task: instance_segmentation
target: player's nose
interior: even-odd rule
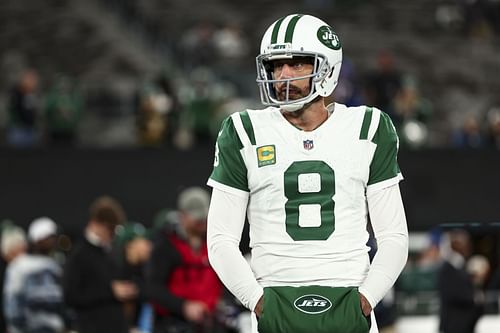
[[[285,79],[292,78],[293,76],[293,67],[288,64],[284,63],[286,64],[283,64],[280,72],[279,79]]]

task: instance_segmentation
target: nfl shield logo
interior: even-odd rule
[[[305,140],[304,139],[303,144],[304,149],[309,150],[313,149],[314,147],[314,145],[313,140]]]

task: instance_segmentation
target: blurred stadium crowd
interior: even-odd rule
[[[0,276],[2,295],[0,299],[0,332],[17,333],[49,332],[54,333],[72,332],[89,333],[208,332],[245,332],[244,327],[248,314],[238,302],[223,291],[222,285],[209,265],[205,238],[207,217],[210,197],[205,189],[198,187],[185,188],[179,195],[177,206],[160,210],[149,229],[139,222],[128,221],[122,204],[110,196],[100,196],[90,204],[87,224],[79,237],[70,237],[64,233],[64,228],[49,217],[35,218],[26,229],[6,219],[0,223]]]
[[[346,1],[296,0],[284,3],[264,0],[252,2],[216,0],[201,4],[194,1],[72,1],[56,0],[33,3],[26,0],[3,2],[0,6],[0,66],[4,75],[0,78],[0,124],[2,145],[13,146],[61,145],[94,147],[173,146],[183,149],[212,142],[222,119],[230,113],[246,108],[260,108],[255,81],[254,57],[258,52],[259,36],[263,23],[290,10],[318,13],[333,24],[342,38],[345,57],[339,86],[335,93],[334,100],[350,105],[364,104],[376,106],[390,114],[398,127],[403,147],[500,148],[500,103],[497,93],[500,81],[493,73],[500,65],[499,52],[500,11],[498,1],[488,0],[462,1],[441,1],[421,0],[403,4],[396,1]]]
[[[158,211],[154,219],[148,225],[128,220],[124,208],[116,199],[106,196],[97,197],[89,208],[88,220],[80,236],[71,237],[64,233],[64,227],[48,217],[36,218],[25,228],[5,219],[0,224],[0,282],[3,287],[0,305],[0,332],[16,333],[34,332],[127,333],[239,333],[250,333],[250,313],[223,286],[208,263],[205,235],[209,201],[209,193],[201,187],[189,187],[179,193],[176,207],[167,207]],[[444,225],[427,232],[410,232],[410,256],[405,268],[388,295],[374,308],[380,332],[421,332],[423,328],[414,322],[410,328],[403,326],[406,318],[431,318],[441,311],[452,325],[472,325],[468,333],[479,323],[483,325],[475,332],[493,332],[492,328],[498,328],[500,308],[500,259],[491,255],[498,252],[494,229],[461,225]],[[378,246],[372,237],[368,243],[372,255]],[[429,328],[425,332],[437,332],[437,321]],[[248,243],[243,252],[248,254]]]

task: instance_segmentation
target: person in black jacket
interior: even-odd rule
[[[26,69],[21,75],[19,82],[12,90],[9,97],[8,107],[9,118],[7,128],[7,140],[8,144],[14,147],[21,147],[23,148],[35,146],[39,143],[40,136],[38,131],[37,114],[39,111],[39,93],[38,95],[39,77],[36,69]]]
[[[476,325],[482,313],[482,307],[480,302],[479,291],[474,287],[473,278],[466,270],[466,262],[472,252],[470,239],[468,233],[462,230],[455,230],[449,233],[450,247],[450,251],[444,255],[444,261],[440,269],[438,279],[438,287],[441,305],[440,312],[440,332],[445,333],[473,333]]]
[[[148,332],[148,327],[152,326],[151,306],[147,301],[145,294],[145,263],[149,260],[152,248],[152,242],[150,239],[150,231],[144,227],[141,223],[128,221],[125,225],[121,226],[117,231],[113,244],[113,251],[115,254],[115,258],[119,268],[119,279],[133,281],[136,285],[138,289],[140,297],[127,302],[124,304],[127,319],[131,328]]]
[[[79,333],[127,333],[128,329],[123,307],[123,302],[137,297],[137,287],[129,281],[115,280],[116,268],[114,262],[109,254],[116,227],[125,221],[125,215],[121,206],[115,199],[108,197],[100,197],[90,206],[90,219],[86,227],[83,241],[77,244],[67,260],[64,272],[64,279],[63,284],[66,303],[75,310],[77,329]]]

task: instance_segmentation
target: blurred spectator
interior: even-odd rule
[[[137,295],[137,287],[131,281],[117,280],[117,267],[110,255],[111,247],[116,227],[124,223],[125,219],[125,213],[119,202],[112,198],[104,196],[96,199],[90,207],[89,221],[86,226],[84,238],[74,249],[67,260],[64,272],[64,290],[67,304],[76,310],[77,330],[81,333],[126,333],[128,330],[123,303],[135,299]]]
[[[153,236],[160,232],[164,232],[167,228],[171,228],[178,223],[178,211],[175,209],[167,208],[163,208],[155,214],[153,219],[152,234]]]
[[[394,62],[394,56],[389,50],[382,50],[377,57],[377,67],[375,71],[368,76],[365,88],[366,99],[365,101],[368,105],[372,105],[393,116],[392,102],[396,95],[400,91],[402,84],[402,77],[400,72],[396,68]]]
[[[178,122],[180,107],[176,91],[173,89],[172,84],[166,73],[162,73],[155,81],[145,85],[138,95],[137,108],[137,118],[136,122],[139,141],[141,145],[150,146],[157,146],[171,141],[178,126]]]
[[[222,295],[222,286],[216,274],[210,266],[208,260],[206,240],[206,222],[209,204],[209,194],[204,188],[192,187],[181,192],[178,199],[178,222],[173,225],[168,225],[156,235],[151,259],[148,265],[147,278],[148,294],[155,307],[155,332],[159,333],[174,332],[216,332],[214,316],[217,305]]]
[[[489,40],[495,35],[496,31],[495,31],[498,26],[499,12],[498,1],[488,0],[469,0],[467,1],[461,1],[463,5],[463,10],[465,21],[465,31],[470,37]]]
[[[417,265],[422,268],[429,270],[437,274],[437,272],[440,267],[442,263],[442,257],[440,251],[440,247],[442,235],[440,229],[434,227],[428,234],[428,243],[427,245],[420,254],[417,261]],[[434,281],[435,284],[437,281]],[[433,285],[436,287],[436,284]]]
[[[177,134],[176,141],[176,145],[181,148],[189,148],[196,144],[212,144],[214,136],[213,129],[218,126],[213,124],[214,121],[219,121],[217,114],[222,101],[227,97],[230,90],[218,81],[211,69],[205,67],[201,67],[194,70],[190,76],[190,84],[182,92],[182,101],[184,105],[179,124],[180,130]]]
[[[491,274],[491,278],[490,278],[487,286],[487,290],[490,294],[491,297],[489,306],[489,310],[493,313],[499,313],[500,309],[500,262],[497,261],[497,265],[495,270]]]
[[[474,285],[479,289],[483,289],[485,286],[485,282],[488,280],[490,272],[490,265],[486,257],[482,255],[472,255],[467,262],[466,267],[466,271],[471,275]]]
[[[403,78],[401,87],[394,97],[392,104],[393,105],[392,109],[394,113],[392,119],[397,124],[401,124],[411,119],[416,120],[423,123],[427,123],[429,121],[432,114],[432,107],[431,102],[421,96],[416,79],[409,75],[408,75]]]
[[[73,145],[75,141],[83,107],[82,99],[70,79],[60,75],[55,85],[47,95],[45,106],[45,113],[46,127],[49,140],[51,145]]]
[[[487,117],[487,135],[486,142],[487,146],[496,149],[500,149],[500,107],[494,107],[489,110]]]
[[[181,111],[182,111],[179,99],[177,90],[174,85],[173,80],[170,76],[172,71],[167,71],[165,68],[157,78],[155,82],[156,87],[158,87],[159,91],[163,93],[170,102],[168,103],[170,107],[166,113],[167,122],[166,127],[167,132],[166,135],[167,142],[171,142],[179,125],[179,119]]]
[[[360,89],[358,85],[357,78],[354,66],[352,62],[347,59],[343,59],[342,66],[339,79],[339,83],[334,91],[334,100],[340,103],[344,104],[348,106],[358,106],[364,104],[363,97],[361,93]]]
[[[239,22],[234,21],[230,23],[226,23],[220,28],[215,31],[213,37],[213,45],[216,53],[209,67],[216,73],[219,80],[224,81],[226,85],[232,86],[243,94],[248,93],[248,80],[249,76],[248,67],[249,46],[248,39],[248,35],[242,33],[242,29]],[[253,75],[250,77],[253,79]]]
[[[139,143],[144,146],[149,146],[162,145],[167,131],[167,123],[166,114],[170,111],[171,105],[170,97],[158,91],[156,87],[147,85],[149,86],[144,87],[139,95],[139,100],[137,112],[137,127]]]
[[[216,30],[213,37],[213,43],[216,50],[218,54],[218,59],[221,59],[226,62],[226,66],[228,61],[237,61],[246,56],[247,56],[249,50],[248,43],[244,38],[242,34],[241,28],[236,24],[227,24],[220,29]]]
[[[402,81],[402,86],[396,94],[391,103],[391,108],[392,112],[391,117],[398,131],[401,145],[413,147],[420,147],[428,142],[428,128],[432,114],[432,105],[430,101],[422,97],[418,88],[415,78],[407,75]]]
[[[437,24],[441,27],[446,30],[455,31],[459,31],[463,25],[464,21],[462,10],[458,1],[454,2],[445,1],[437,4],[436,6],[435,17]]]
[[[142,224],[134,222],[129,222],[117,229],[115,240],[122,254],[118,256],[119,260],[119,278],[122,280],[128,280],[132,281],[137,285],[139,293],[142,297],[138,297],[125,303],[125,311],[130,327],[137,327],[143,308],[147,305],[143,296],[145,288],[145,263],[149,260],[152,249],[152,243],[149,238],[149,232]]]
[[[17,255],[9,264],[7,268],[4,290],[4,309],[9,333],[36,333],[40,332],[55,333],[62,333],[67,326],[68,319],[65,308],[61,283],[62,269],[51,255],[55,249],[57,237],[57,226],[51,219],[44,217],[35,220],[29,225],[28,236],[31,246],[30,253]]]
[[[39,143],[39,135],[37,125],[37,120],[39,108],[38,93],[38,86],[39,80],[37,71],[30,69],[23,72],[19,81],[13,89],[10,94],[8,109],[9,117],[7,132],[7,141],[9,145],[17,147],[31,147]]]
[[[438,287],[441,305],[440,312],[440,332],[445,333],[473,333],[476,325],[482,313],[482,306],[478,297],[479,291],[474,283],[473,277],[467,272],[466,267],[467,262],[472,252],[470,237],[466,231],[462,230],[455,230],[448,233],[449,241],[449,247],[443,247],[443,254],[444,262],[440,269],[438,281]]]
[[[181,43],[180,42],[182,56],[180,58],[189,69],[201,66],[210,66],[215,58],[216,51],[213,40],[214,31],[214,27],[211,22],[204,21],[199,23],[188,29],[186,29],[184,34],[180,37]]]
[[[438,288],[438,276],[442,261],[440,250],[441,233],[437,228],[430,232],[421,234],[417,233],[411,233],[409,238],[410,250],[409,260],[397,282],[397,290],[401,292],[405,296],[401,298],[405,311],[409,311],[413,313],[422,314],[434,313],[439,305],[437,301],[425,299],[422,295],[436,292]]]
[[[453,1],[443,1],[437,5],[435,15],[437,23],[443,28],[461,33],[473,38],[489,40],[500,32],[500,3],[496,0],[457,0]]]
[[[1,249],[2,263],[1,282],[0,286],[1,290],[0,305],[1,303],[0,320],[1,318],[0,327],[0,332],[6,332],[6,320],[5,315],[6,311],[4,306],[5,302],[4,298],[5,298],[4,290],[6,269],[8,263],[12,261],[19,255],[26,253],[28,246],[25,233],[23,229],[17,226],[13,225],[11,221],[5,220],[7,221],[2,221],[1,228],[2,231],[1,236],[1,243],[0,241]]]
[[[493,273],[489,282],[489,288],[498,292],[500,292],[500,265],[498,265],[496,270]]]
[[[460,148],[480,148],[484,146],[485,142],[478,119],[474,114],[469,114],[465,119],[461,128],[457,130],[453,133],[452,142],[453,147]]]
[[[28,246],[25,233],[22,228],[14,225],[9,225],[9,226],[2,228],[1,249],[2,258],[8,263],[9,263],[20,254],[26,253]]]

